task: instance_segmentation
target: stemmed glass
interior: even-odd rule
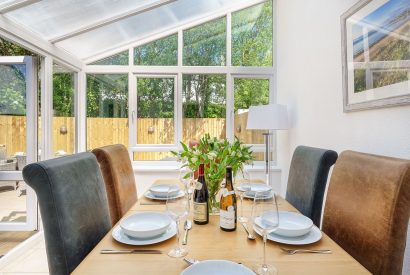
[[[180,221],[184,219],[188,215],[189,207],[189,203],[187,194],[181,197],[176,197],[174,192],[173,194],[170,189],[167,195],[166,207],[169,215],[176,223],[177,229],[177,243],[175,247],[167,253],[170,257],[179,258],[187,255],[187,250],[180,246]]]
[[[266,248],[267,236],[278,228],[279,224],[279,216],[276,196],[274,192],[272,190],[268,191],[256,192],[255,194],[252,212],[252,219],[255,230],[260,233],[263,237],[264,246],[263,249],[263,263],[256,266],[254,270],[257,274],[264,275],[270,275],[277,274],[277,269],[272,265],[268,265],[266,262]]]
[[[181,169],[180,170],[179,177],[179,181],[184,184],[185,190],[188,196],[188,199],[191,200],[191,196],[193,192],[194,177],[194,173],[192,170],[188,169],[189,170]]]
[[[239,197],[241,202],[240,211],[240,216],[238,217],[238,221],[242,223],[246,223],[248,220],[248,218],[243,215],[243,198],[246,192],[250,190],[250,178],[249,173],[245,170],[243,168],[242,173],[242,179],[239,179],[239,183],[238,181],[235,185],[235,189],[236,193]]]

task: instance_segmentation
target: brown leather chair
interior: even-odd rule
[[[330,182],[326,202],[322,230],[373,274],[401,274],[406,243],[406,237],[410,211],[410,161],[401,159],[385,157],[350,151],[345,151],[339,157],[335,165]]]
[[[96,157],[99,163],[106,187],[112,225],[116,224],[127,211],[134,205],[137,200],[137,193],[134,174],[128,151],[125,145],[117,144],[102,147],[94,149],[92,152]]]

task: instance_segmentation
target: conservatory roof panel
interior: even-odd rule
[[[7,10],[3,15],[20,26],[31,31],[46,40],[82,59],[86,59],[104,52],[167,31],[175,30],[182,25],[207,17],[241,3],[254,3],[256,0],[86,0],[36,0],[17,0],[21,2],[26,1],[26,5],[20,4],[18,8]],[[12,0],[0,0],[0,4]]]

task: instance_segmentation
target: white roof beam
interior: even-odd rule
[[[7,39],[8,39],[17,43],[31,51],[43,56],[50,55],[54,57],[58,62],[74,70],[81,70],[83,66],[83,62],[81,60],[58,47],[54,45],[43,39],[37,35],[21,27],[12,21],[6,18],[2,15],[0,15],[0,35]]]
[[[50,40],[51,43],[55,43],[74,37],[79,35],[96,29],[113,23],[117,22],[126,18],[140,14],[151,10],[170,3],[177,1],[178,0],[159,0],[152,3],[145,5],[139,7],[134,9],[112,17],[107,18],[89,25],[73,31],[51,39]]]
[[[16,0],[12,2],[0,5],[0,14],[2,14],[13,11],[14,10],[19,9],[32,4],[41,1],[39,0]]]

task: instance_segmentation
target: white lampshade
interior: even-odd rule
[[[288,129],[289,125],[287,112],[287,108],[285,105],[275,104],[268,104],[270,105],[250,106],[249,110],[247,122],[247,129],[252,130],[273,130]]]

